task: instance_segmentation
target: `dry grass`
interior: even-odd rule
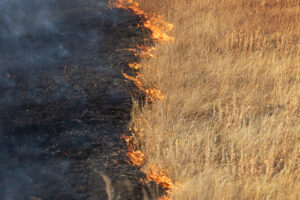
[[[168,1],[150,0],[139,0],[143,9],[163,15],[165,19],[175,25],[173,33],[175,42],[158,46],[155,59],[143,60],[141,64],[153,66],[142,69],[141,73],[145,77],[147,86],[157,86],[165,95],[165,99],[150,106],[145,105],[142,111],[137,106],[133,113],[132,125],[140,134],[141,147],[148,157],[148,164],[157,164],[161,167],[169,169],[169,177],[182,185],[171,192],[170,197],[175,200],[191,199],[300,199],[300,193],[300,64],[300,0],[205,0],[176,0]]]
[[[109,177],[103,174],[101,174],[102,177],[106,185],[106,192],[108,197],[107,200],[119,200],[120,198],[119,196],[115,195],[115,192],[110,179]]]

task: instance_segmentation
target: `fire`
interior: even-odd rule
[[[135,56],[139,58],[153,58],[155,57],[152,52],[155,50],[155,47],[143,46],[137,45],[136,48],[128,48],[127,50],[134,53]]]
[[[172,199],[166,196],[162,196],[164,197],[161,197],[157,200],[170,200]]]
[[[147,89],[144,91],[147,97],[147,100],[151,102],[154,102],[156,100],[162,100],[164,99],[164,95],[162,94],[160,90],[153,88],[149,89]]]
[[[142,91],[146,90],[143,88],[143,84],[142,80],[139,80],[138,77],[133,77],[123,72],[122,71],[122,75],[128,80],[131,80],[135,85],[136,87]]]
[[[162,186],[164,188],[168,189],[172,189],[174,185],[173,185],[172,181],[167,175],[167,170],[161,169],[154,165],[150,165],[147,171],[146,170],[147,174],[146,179],[149,181],[153,181],[158,184]]]
[[[134,137],[132,136],[126,136],[124,133],[121,137],[121,139],[124,139],[127,145],[128,150],[126,154],[126,155],[130,160],[132,163],[138,166],[140,166],[144,164],[146,160],[146,157],[144,153],[143,153],[139,150],[135,150],[133,142]]]
[[[141,64],[137,63],[130,63],[129,66],[131,69],[138,70],[142,68]]]
[[[146,46],[138,45],[136,46],[137,50],[136,56],[140,58],[153,58],[155,57],[152,52],[155,50],[155,47]]]
[[[145,89],[143,85],[144,85],[144,81],[142,76],[138,73],[137,72],[136,77],[133,77],[123,72],[122,71],[123,76],[128,80],[132,81],[139,90],[144,92],[148,101],[151,102],[153,102],[157,100],[162,100],[164,99],[164,95],[159,90],[155,88]]]
[[[148,65],[143,65],[143,66],[139,63],[133,62],[135,63],[132,63],[128,64],[129,67],[134,70],[138,71],[143,68],[150,68],[150,66]]]
[[[131,10],[134,14],[139,15],[143,15],[144,13],[144,11],[139,8],[139,4],[137,2],[133,2],[133,0],[117,0],[115,1],[110,1],[109,4],[110,7],[114,7],[128,10]]]
[[[143,26],[146,28],[150,29],[152,33],[152,39],[154,39],[160,41],[174,41],[174,38],[170,36],[169,36],[167,32],[171,31],[173,29],[173,25],[165,22],[163,21],[161,16],[157,16],[147,19],[143,22]]]
[[[156,15],[150,14],[145,12],[140,8],[138,3],[131,0],[109,0],[109,6],[118,8],[128,10],[134,14],[140,16],[141,22],[139,26],[146,30],[151,30],[151,37],[152,41],[157,42],[169,42],[174,41],[174,38],[168,34],[173,28],[173,25],[164,21],[160,15]],[[135,77],[129,75],[123,72],[122,71],[123,76],[128,80],[132,81],[140,91],[144,92],[148,101],[153,102],[164,99],[163,93],[156,88],[145,88],[145,79],[140,73],[136,72]],[[167,171],[158,167],[155,165],[149,165],[146,171],[146,181],[143,182],[153,181],[164,188],[169,192],[174,186],[171,179],[167,175]],[[129,136],[123,135],[120,137],[125,140],[127,144],[128,149],[127,156],[132,163],[138,166],[144,165],[146,161],[146,156],[143,152],[139,150],[135,150],[137,145],[135,143],[137,140],[135,133],[134,133],[138,131],[134,129],[133,133]],[[147,46],[137,45],[136,48],[131,48],[127,50],[133,52],[135,56],[141,59],[155,58],[153,52],[156,48],[152,46]],[[138,70],[142,69],[142,65],[138,63],[131,63],[127,66],[134,70]],[[157,200],[170,200],[170,198],[165,195]],[[132,129],[130,129],[131,133],[133,131]]]
[[[113,1],[109,2],[110,7],[114,7],[129,10],[134,14],[142,17],[142,27],[151,30],[152,34],[152,38],[153,40],[162,41],[174,41],[174,38],[168,35],[168,31],[169,32],[173,29],[173,25],[164,21],[160,15],[151,15],[147,13],[146,13],[140,8],[138,3],[131,0],[117,0]]]

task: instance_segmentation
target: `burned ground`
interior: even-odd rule
[[[82,199],[107,199],[106,185],[102,173],[111,179],[115,195],[114,200],[118,196],[122,199],[141,199],[144,191],[149,190],[148,186],[142,185],[139,180],[145,176],[138,169],[128,164],[126,156],[126,144],[120,140],[120,135],[127,131],[127,124],[130,119],[131,101],[131,94],[135,89],[126,83],[122,75],[121,70],[129,71],[126,64],[137,59],[127,48],[134,48],[137,43],[142,43],[145,35],[138,26],[139,18],[125,11],[118,9],[108,9],[106,1],[50,1],[43,0],[43,4],[47,10],[44,21],[36,23],[30,19],[20,22],[22,28],[17,32],[4,20],[10,17],[3,15],[0,24],[3,28],[0,34],[0,173],[0,199],[8,200],[39,199],[48,200],[59,199],[63,200]],[[25,11],[34,13],[38,6],[27,5]],[[23,5],[16,8],[19,2],[15,0],[12,6],[16,11],[24,9]],[[33,19],[40,16],[31,13]],[[42,1],[32,1],[37,4]]]

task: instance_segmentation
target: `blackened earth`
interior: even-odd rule
[[[144,176],[137,167],[128,164],[126,156],[126,145],[120,138],[121,134],[126,133],[132,104],[131,95],[135,88],[131,85],[127,84],[122,75],[121,69],[130,73],[127,64],[138,59],[126,48],[134,48],[137,43],[143,43],[147,34],[138,27],[139,18],[126,11],[118,9],[108,9],[106,1],[62,0],[36,1],[31,5],[27,6],[25,10],[28,15],[38,9],[40,3],[46,3],[50,19],[40,22],[50,27],[39,28],[39,24],[31,25],[30,19],[24,22],[27,28],[20,32],[13,33],[9,30],[0,33],[0,199],[7,200],[86,200],[108,199],[107,191],[111,191],[112,199],[143,199],[146,195],[150,199],[154,199],[160,192],[154,184],[143,185],[140,181]],[[8,26],[4,22],[0,20],[0,26]],[[103,175],[109,178],[110,182],[104,179]],[[33,14],[34,18],[39,17]],[[111,185],[111,189],[106,188]]]

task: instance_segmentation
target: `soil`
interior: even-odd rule
[[[128,163],[126,156],[126,144],[119,137],[127,131],[132,103],[132,94],[136,92],[136,88],[126,82],[120,71],[133,72],[127,67],[129,62],[138,60],[127,48],[134,48],[137,43],[143,44],[148,32],[138,26],[140,19],[129,12],[119,9],[108,9],[106,1],[83,1],[77,0],[63,1],[55,0],[52,6],[59,17],[54,19],[59,31],[48,33],[31,33],[27,35],[23,35],[18,46],[19,50],[5,38],[0,38],[0,164],[0,199],[7,200],[97,200],[108,199],[107,190],[111,191],[111,199],[143,199],[146,195],[150,200],[155,198],[163,191],[153,183],[143,185],[140,180],[146,176],[138,168]],[[111,184],[106,180],[102,175],[109,178]]]

